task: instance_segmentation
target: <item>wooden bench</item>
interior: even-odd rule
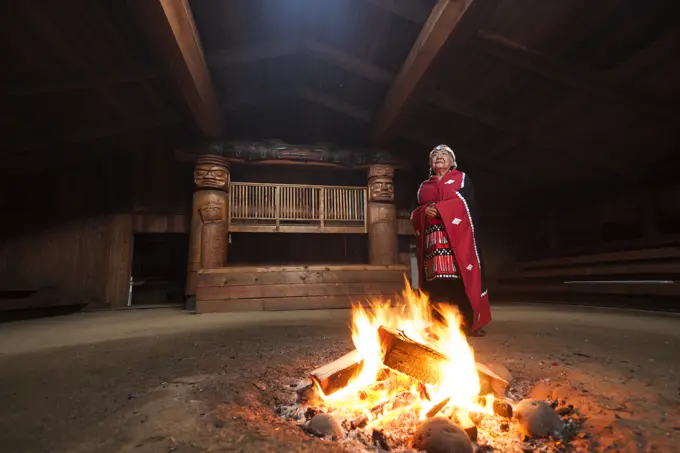
[[[662,247],[633,249],[541,259],[517,263],[517,270],[498,279],[497,293],[505,294],[545,296],[554,295],[581,297],[604,295],[640,297],[644,296],[669,297],[680,296],[680,246],[664,246]]]

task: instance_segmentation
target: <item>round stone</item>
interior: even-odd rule
[[[319,437],[322,437],[330,439],[343,437],[344,432],[339,422],[335,418],[328,414],[320,413],[311,418],[307,426],[307,429],[309,433]]]
[[[416,429],[413,439],[413,448],[419,451],[424,451],[427,453],[472,453],[473,449],[471,441],[465,431],[446,418],[440,417],[435,417],[423,421]]]
[[[547,437],[552,434],[560,434],[563,428],[563,424],[560,418],[549,404],[543,401],[527,399],[520,402],[515,409],[515,414],[523,433],[532,437]]]

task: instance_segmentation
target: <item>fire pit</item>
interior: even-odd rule
[[[355,350],[311,372],[310,379],[294,389],[298,394],[297,404],[277,407],[277,413],[300,424],[305,431],[315,436],[344,443],[358,451],[470,451],[482,449],[506,451],[527,450],[529,437],[542,437],[556,449],[564,445],[564,423],[549,404],[542,402],[516,404],[529,388],[512,389],[509,376],[500,376],[489,367],[475,361],[474,353],[461,329],[461,317],[456,308],[447,305],[434,307],[441,316],[441,321],[434,321],[432,307],[426,295],[412,290],[407,283],[401,298],[394,307],[387,301],[374,301],[366,308],[355,306],[352,312],[351,331]],[[513,417],[516,408],[521,411]]]

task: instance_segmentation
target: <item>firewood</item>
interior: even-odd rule
[[[383,360],[383,364],[387,367],[405,374],[427,384],[437,384],[440,380],[440,374],[441,364],[447,361],[446,356],[424,345],[411,340],[401,332],[392,330],[381,326],[378,331],[381,343],[385,351]]]
[[[450,397],[448,397],[438,403],[434,406],[427,412],[426,417],[429,418],[433,417],[439,413],[446,405],[450,401]]]
[[[472,442],[477,442],[478,431],[477,427],[471,419],[468,413],[464,411],[460,410],[455,412],[455,416],[457,424],[464,430]]]
[[[427,346],[409,339],[404,333],[386,328],[382,325],[379,329],[380,339],[385,351],[383,364],[387,367],[407,375],[425,384],[437,384],[441,380],[440,372],[442,364],[449,360],[446,355]],[[490,382],[496,381],[507,382],[483,364],[475,363],[480,378],[483,394],[485,387],[491,388]]]
[[[352,378],[358,375],[361,371],[363,367],[363,362],[359,359],[357,350],[353,350],[340,358],[317,369],[310,374],[313,381],[323,393],[327,396],[348,385]]]

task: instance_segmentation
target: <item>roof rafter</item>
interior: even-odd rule
[[[142,27],[173,76],[177,81],[183,96],[191,111],[196,122],[204,134],[209,137],[220,137],[222,130],[222,122],[220,110],[214,91],[188,0],[130,0],[129,4],[139,17]]]
[[[379,143],[385,141],[389,136],[421,80],[445,44],[470,11],[475,11],[471,6],[476,2],[473,0],[439,0],[432,10],[419,35],[396,78],[386,98],[383,106],[377,115],[371,133],[371,141]],[[463,28],[468,29],[474,21],[468,19],[469,25]]]
[[[571,87],[630,107],[639,112],[676,121],[680,120],[677,112],[659,105],[641,96],[623,92],[609,86],[606,82],[591,74],[568,66],[553,60],[528,47],[487,31],[480,30],[474,42],[479,49],[496,58],[552,80],[559,82]]]
[[[472,119],[476,121],[512,135],[561,152],[590,168],[611,174],[613,176],[619,176],[624,171],[612,167],[615,163],[608,161],[602,161],[591,153],[581,155],[574,147],[566,145],[560,141],[538,131],[534,131],[529,128],[510,119],[491,114],[478,111],[460,102],[451,96],[440,91],[432,91],[425,97],[429,102],[441,108]]]

